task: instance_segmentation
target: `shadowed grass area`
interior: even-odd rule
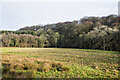
[[[118,74],[120,70],[120,68],[118,65],[119,60],[118,56],[120,55],[120,52],[114,51],[95,50],[83,49],[75,49],[57,48],[2,48],[2,58],[3,76],[6,77],[23,77],[42,78],[118,78]],[[15,75],[12,74],[17,74]]]

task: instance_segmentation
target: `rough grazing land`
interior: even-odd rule
[[[36,78],[118,78],[118,72],[120,71],[120,67],[118,64],[119,60],[118,59],[119,54],[120,56],[120,52],[112,51],[95,50],[81,49],[74,49],[56,48],[1,48],[2,52],[2,67],[3,77],[8,77],[21,78],[31,78],[29,77]]]

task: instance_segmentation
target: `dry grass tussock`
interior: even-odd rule
[[[2,57],[2,62],[3,60],[2,65],[3,69],[2,69],[3,71],[2,72],[4,73],[3,77],[12,77],[14,74],[14,77],[19,77],[17,78],[22,77],[33,77],[34,73],[35,72],[39,72],[37,71],[44,72],[49,72],[51,70],[63,71],[61,72],[65,71],[69,71],[69,69],[64,63],[51,61],[49,60],[43,60],[36,58],[30,58],[24,57],[26,58],[21,57],[17,57],[10,55],[6,55]],[[24,75],[27,74],[26,76]]]

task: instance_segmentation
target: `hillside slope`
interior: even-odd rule
[[[120,22],[120,17],[119,17],[116,15],[108,15],[110,16],[98,17],[85,17],[79,20],[77,20],[70,22],[66,22],[53,24],[41,25],[28,26],[20,29],[17,31],[1,31],[3,37],[2,40],[2,45],[5,47],[53,47],[70,48],[75,48],[90,49],[94,49],[111,50],[120,50]]]

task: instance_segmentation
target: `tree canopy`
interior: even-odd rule
[[[65,22],[53,24],[41,25],[28,26],[20,29],[16,31],[0,31],[2,38],[1,37],[2,46],[5,47],[42,47],[52,47],[69,48],[76,48],[89,49],[93,49],[110,50],[120,50],[120,22],[119,24],[120,18],[116,15],[108,15],[110,16],[98,17],[85,17],[79,20],[77,20],[70,22]]]

